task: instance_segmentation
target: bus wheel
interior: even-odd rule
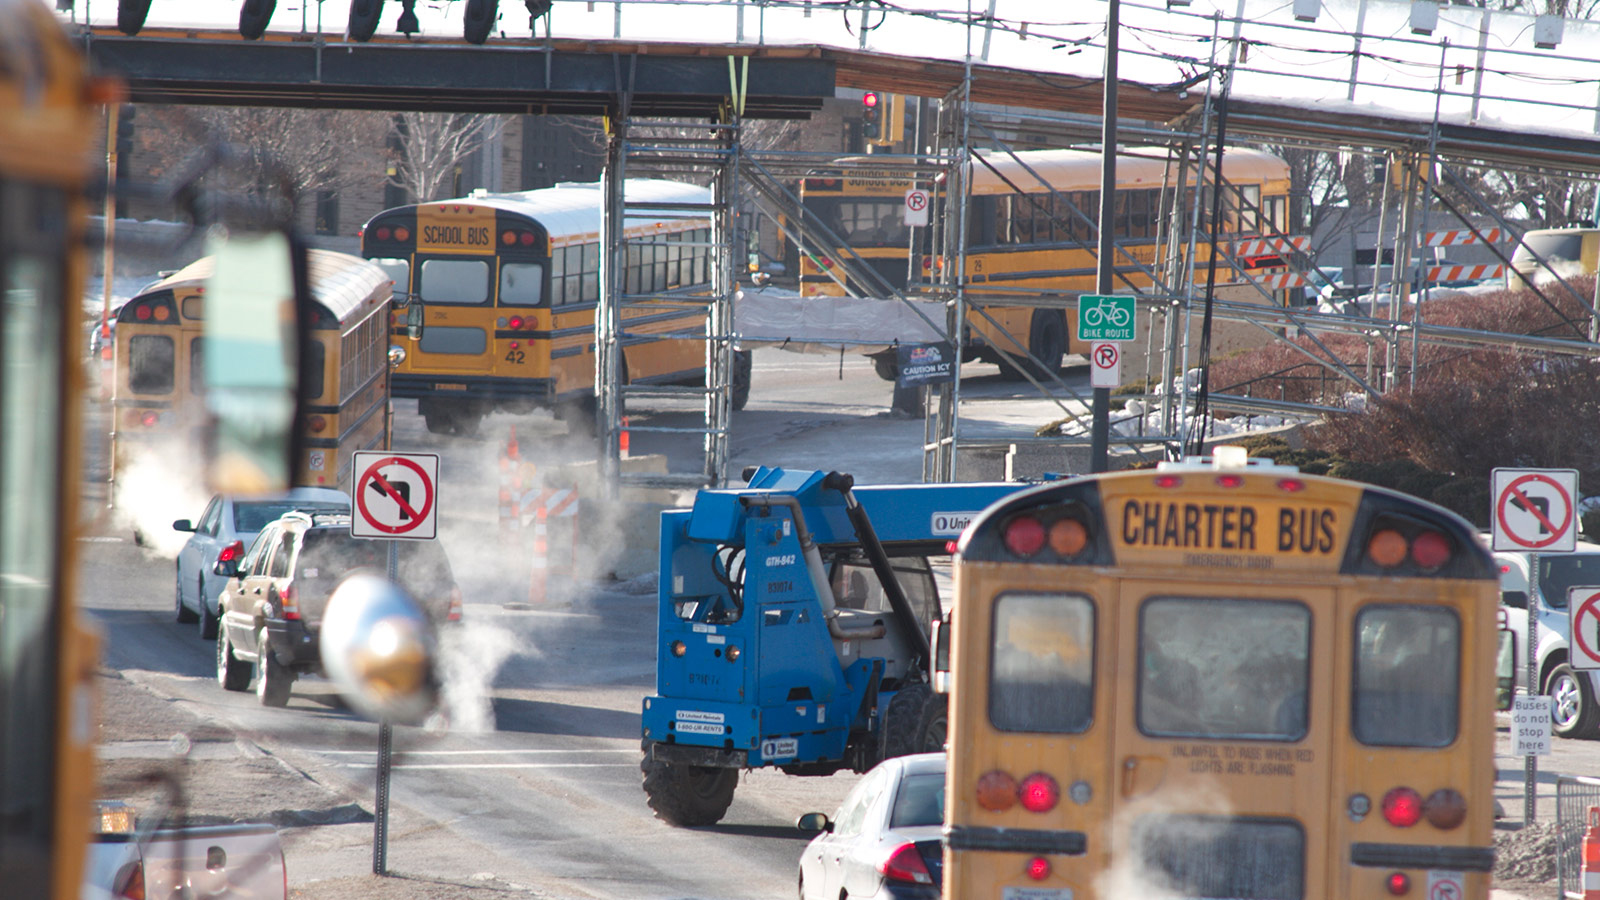
[[[348,24],[348,31],[352,40],[359,42],[367,42],[373,37],[379,24],[383,6],[383,0],[351,0]]]
[[[497,17],[497,0],[467,0],[464,16],[463,33],[464,37],[469,43],[480,45],[484,43],[491,32]]]
[[[1067,348],[1066,326],[1063,313],[1058,310],[1036,310],[1032,315],[1029,346],[1030,354],[1034,359],[1033,367],[1036,373],[1052,373],[1058,370]]]
[[[947,729],[947,714],[943,695],[933,695],[928,685],[919,683],[909,685],[897,692],[891,700],[885,713],[883,726],[884,742],[882,755],[884,759],[917,753],[941,751],[944,747]]]
[[[1600,713],[1597,709],[1591,686],[1586,676],[1580,676],[1568,664],[1561,664],[1552,671],[1546,686],[1546,692],[1552,699],[1552,732],[1558,736],[1565,737],[1586,736],[1594,732]]]
[[[743,410],[746,406],[749,398],[753,373],[753,360],[752,351],[746,350],[734,352],[733,363],[731,401],[732,409],[736,411]]]
[[[679,765],[652,760],[647,752],[641,763],[644,790],[647,796],[647,804],[659,819],[673,826],[692,827],[716,824],[725,814],[731,803],[738,781],[738,769]]]

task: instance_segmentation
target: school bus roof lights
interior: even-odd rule
[[[1387,521],[1379,524],[1389,526],[1375,528],[1367,544],[1367,557],[1381,569],[1394,569],[1409,560],[1422,572],[1434,572],[1444,567],[1454,555],[1452,543],[1443,533],[1421,526],[1419,522],[1412,525],[1413,536],[1408,538],[1401,527],[1394,527],[1394,517],[1386,517]]]

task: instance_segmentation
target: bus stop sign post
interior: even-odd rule
[[[1538,611],[1543,604],[1539,580],[1539,554],[1544,553],[1567,553],[1576,550],[1578,473],[1571,469],[1519,469],[1497,468],[1491,474],[1491,541],[1493,549],[1529,551],[1529,586],[1526,616],[1526,696],[1532,698],[1539,694],[1538,671]],[[1524,822],[1530,825],[1536,818],[1537,753],[1525,755]]]
[[[437,486],[438,456],[433,454],[395,453],[372,451],[357,451],[353,458],[355,500],[351,528],[352,538],[383,539],[387,545],[386,575],[391,582],[398,582],[398,540],[434,540],[437,533]],[[387,832],[392,761],[392,724],[384,721],[379,723],[379,741],[375,795],[373,867],[374,875],[387,876]]]

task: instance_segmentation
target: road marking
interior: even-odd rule
[[[636,747],[619,749],[591,748],[557,749],[517,749],[495,750],[404,750],[395,752],[408,756],[489,755],[520,754],[599,753],[626,753],[637,754],[641,751]],[[370,750],[333,750],[311,751],[325,755],[370,755],[376,751]]]
[[[403,769],[532,769],[604,768],[622,768],[633,769],[637,768],[637,763],[618,763],[614,764],[594,763],[456,763],[416,764],[394,763],[391,768],[398,770]],[[343,768],[376,769],[376,763],[343,763]]]

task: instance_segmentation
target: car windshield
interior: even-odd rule
[[[1553,608],[1566,608],[1568,601],[1568,592],[1574,587],[1600,585],[1600,554],[1580,554],[1542,555],[1538,558],[1539,572],[1539,588],[1545,604]]]
[[[268,524],[288,512],[298,510],[310,512],[349,512],[350,504],[327,501],[309,501],[273,500],[240,502],[234,504],[234,531],[240,533],[258,532]]]
[[[941,824],[943,819],[945,775],[942,771],[906,775],[902,780],[894,802],[888,827],[895,828]]]

